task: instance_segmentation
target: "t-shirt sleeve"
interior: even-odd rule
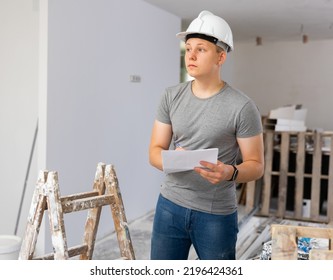
[[[263,131],[260,111],[259,110],[255,103],[251,100],[245,104],[239,114],[238,119],[237,129],[236,136],[240,138],[243,138],[255,136],[259,134]]]
[[[166,124],[171,124],[170,113],[170,102],[168,98],[168,91],[165,91],[160,100],[160,102],[157,108],[156,116],[156,120]]]

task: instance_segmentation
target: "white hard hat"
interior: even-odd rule
[[[201,34],[209,38],[204,38],[227,50],[228,52],[234,50],[233,43],[233,37],[231,29],[228,23],[223,19],[219,17],[208,11],[202,11],[197,18],[193,20],[185,32],[181,32],[175,35],[179,38],[184,41],[186,41],[187,37],[193,34]],[[208,37],[212,37],[217,40],[210,40],[212,39]]]

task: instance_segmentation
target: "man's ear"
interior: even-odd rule
[[[225,64],[224,63],[226,59],[227,54],[226,51],[221,51],[219,54],[219,65]]]

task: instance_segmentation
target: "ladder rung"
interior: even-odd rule
[[[97,191],[92,191],[88,192],[83,192],[78,194],[74,194],[66,196],[63,196],[60,198],[62,205],[69,203],[70,203],[75,200],[87,198],[97,196],[99,195],[99,192]],[[45,205],[45,210],[47,210],[47,205]]]
[[[98,195],[98,196],[79,199],[62,203],[63,213],[67,213],[84,210],[103,206],[112,204],[114,201],[114,196],[112,195]]]
[[[98,191],[92,191],[88,192],[84,192],[76,194],[74,194],[66,196],[62,196],[61,198],[61,202],[63,203],[75,200],[89,197],[93,197],[99,195]]]
[[[69,248],[68,251],[69,258],[83,254],[84,254],[87,252],[88,248],[88,246],[83,244],[81,245],[79,245]],[[37,257],[32,259],[35,260],[53,260],[54,258],[54,254],[52,253]]]

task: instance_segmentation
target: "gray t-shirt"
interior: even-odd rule
[[[208,98],[201,99],[192,94],[191,82],[186,82],[175,86],[167,88],[158,107],[156,119],[163,123],[172,125],[173,135],[173,142],[178,144],[186,150],[213,148],[218,148],[218,159],[226,164],[235,164],[240,159],[239,148],[236,139],[238,137],[243,138],[255,136],[262,132],[261,116],[257,107],[251,99],[243,93],[234,89],[227,84],[216,94]],[[215,214],[231,214],[237,210],[236,186],[234,182],[224,181],[216,185],[212,184],[193,171],[186,171],[167,174],[161,188],[161,194],[166,198],[181,206],[192,209]]]

